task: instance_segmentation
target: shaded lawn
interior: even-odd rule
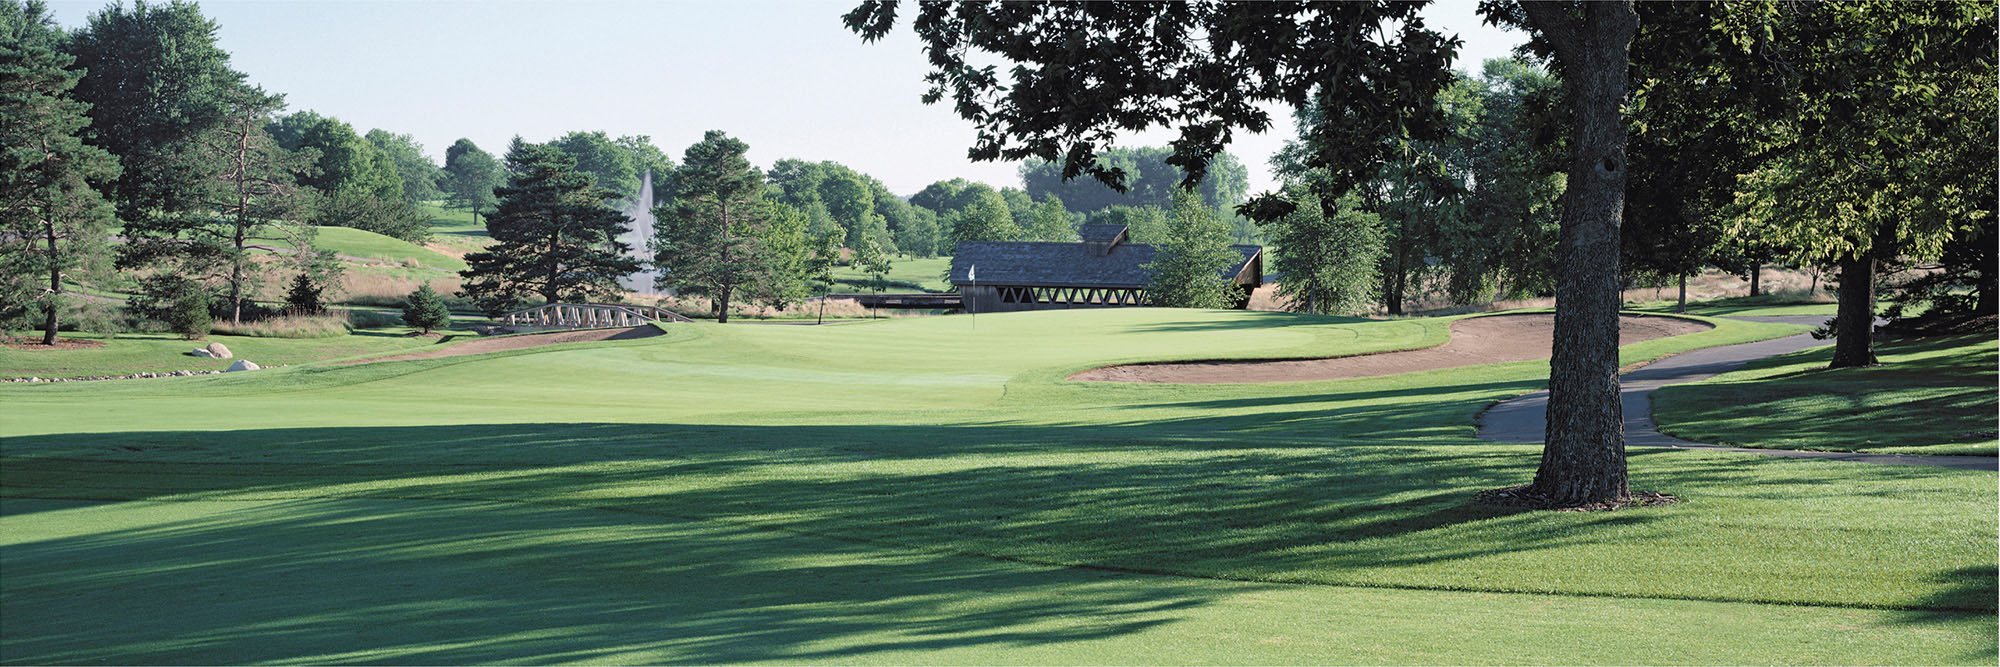
[[[1655,416],[1662,431],[1686,439],[1748,447],[1891,453],[1993,455],[2000,446],[1995,433],[1996,387],[2000,382],[1995,370],[2000,358],[1991,334],[1897,341],[1878,346],[1877,354],[1883,365],[1869,368],[1827,369],[1832,349],[1822,348],[1771,358],[1700,383],[1663,388],[1655,394]]]
[[[1093,364],[1166,358],[1281,357],[1420,347],[1440,341],[1446,320],[1367,321],[1247,312],[1133,310],[991,316],[894,320],[829,327],[672,326],[662,338],[459,358],[99,386],[0,387],[0,497],[7,498],[6,609],[63,608],[75,628],[107,627],[129,588],[146,616],[174,616],[183,596],[258,590],[254,582],[290,577],[297,594],[256,596],[220,616],[184,618],[190,643],[84,650],[94,633],[7,624],[7,661],[187,654],[195,662],[274,660],[737,662],[1992,662],[1995,516],[1992,474],[1671,451],[1633,452],[1634,486],[1685,496],[1685,505],[1610,514],[1523,513],[1467,505],[1471,492],[1527,480],[1539,449],[1476,441],[1471,416],[1490,402],[1540,387],[1545,361],[1335,382],[1252,385],[1107,385],[1060,381]],[[1715,330],[1627,347],[1627,363],[1693,347],[1788,334],[1793,327],[1722,321]],[[56,567],[82,539],[97,574],[128,573],[127,586],[72,595],[75,573]],[[551,572],[475,590],[455,573],[541,563]],[[323,552],[361,563],[317,578],[286,563]],[[846,570],[849,550],[909,565]],[[166,558],[186,531],[213,550]],[[192,503],[183,518],[149,510],[161,499]],[[1212,579],[1153,578],[1050,566],[1175,574]],[[826,592],[790,577],[823,573],[840,585]],[[143,502],[78,506],[27,497]],[[234,618],[281,640],[260,644]],[[342,589],[344,571],[379,573]],[[1437,627],[1464,629],[1450,641],[1436,641]],[[1507,591],[1588,596],[1514,598]]]
[[[0,632],[0,663],[496,663],[1179,664],[1646,663],[1659,664],[1990,664],[1994,639],[1991,615],[1696,602],[1275,585],[1056,567],[912,550],[717,522],[539,504],[371,499],[93,503],[0,498],[0,553],[7,558],[0,602],[34,601],[33,613],[10,613]]]

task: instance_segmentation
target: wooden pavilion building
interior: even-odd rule
[[[1131,243],[1125,225],[1082,225],[1079,230],[1082,242],[958,242],[951,265],[950,282],[960,291],[966,312],[987,312],[1150,305],[1146,292],[1150,277],[1145,267],[1158,254],[1154,245]],[[1221,277],[1231,281],[1239,290],[1233,308],[1246,308],[1252,291],[1262,285],[1262,246],[1233,245],[1241,259],[1222,270]]]

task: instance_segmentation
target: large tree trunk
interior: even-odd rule
[[[62,266],[59,243],[53,222],[46,226],[47,233],[46,240],[48,248],[49,274],[49,293],[45,302],[44,333],[42,344],[52,346],[56,344],[58,329],[58,312],[61,306],[62,288],[61,284]]]
[[[1761,262],[1753,262],[1750,268],[1750,289],[1749,296],[1754,297],[1760,295]]]
[[[1561,3],[1525,2],[1530,20],[1556,48],[1568,89],[1575,131],[1560,226],[1554,339],[1551,362],[1545,448],[1531,491],[1555,505],[1570,506],[1629,498],[1618,373],[1619,234],[1627,169],[1625,151],[1627,136],[1621,109],[1627,89],[1628,48],[1637,28],[1637,15],[1630,0],[1579,3]]]
[[[1678,285],[1678,299],[1676,309],[1676,313],[1685,313],[1687,301],[1687,281],[1688,277],[1685,273],[1679,276]]]
[[[1875,301],[1874,288],[1874,257],[1865,253],[1861,258],[1839,262],[1840,272],[1836,321],[1837,338],[1831,368],[1870,366],[1877,364],[1872,349],[1872,331]]]

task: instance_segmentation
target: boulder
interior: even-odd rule
[[[203,348],[197,348],[191,351],[191,354],[196,357],[209,358],[214,356],[207,350]]]
[[[255,363],[247,360],[238,360],[225,370],[225,372],[230,372],[254,370],[259,370],[261,367]]]
[[[227,347],[218,342],[212,342],[205,348],[209,355],[214,358],[227,359],[232,358],[232,353]]]

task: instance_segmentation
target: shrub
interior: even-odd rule
[[[443,300],[425,283],[408,296],[403,311],[403,321],[409,325],[420,329],[427,334],[436,329],[446,328],[450,326],[450,313]]]
[[[301,273],[296,276],[285,297],[285,314],[294,316],[323,314],[326,310],[321,299],[325,287],[316,284],[307,274]]]
[[[288,315],[247,322],[240,325],[232,325],[226,322],[217,322],[212,327],[212,333],[243,336],[275,338],[320,338],[342,336],[348,333],[346,318],[340,315],[322,314],[318,315]]]
[[[360,329],[368,329],[402,325],[403,321],[399,315],[367,310],[348,310],[346,315],[350,327]]]
[[[206,288],[194,280],[170,274],[161,274],[141,280],[139,294],[129,301],[128,307],[135,316],[191,340],[207,333],[214,318],[211,313],[212,299]]]

